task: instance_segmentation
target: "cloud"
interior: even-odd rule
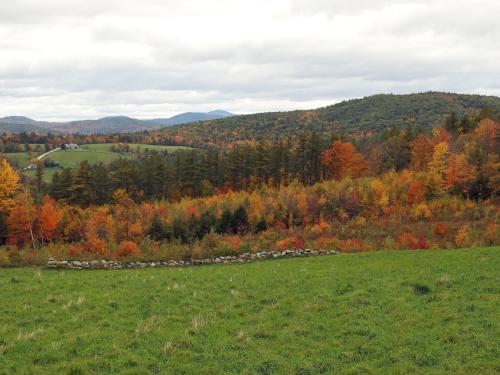
[[[22,114],[39,119],[61,120],[124,114],[143,118],[168,116],[184,111],[221,108],[239,113],[318,107],[344,99],[384,92],[401,93],[436,90],[500,95],[500,77],[498,73],[500,25],[495,18],[500,12],[500,3],[494,0],[463,1],[459,0],[395,0],[379,1],[357,0],[262,0],[250,2],[241,0],[144,0],[140,2],[129,0],[19,0],[14,3],[0,2],[0,115]]]

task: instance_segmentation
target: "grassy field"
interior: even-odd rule
[[[128,158],[129,156],[124,154],[102,151],[81,149],[79,150],[64,150],[56,151],[46,156],[46,158],[59,162],[62,167],[69,168],[77,168],[81,162],[87,160],[90,164],[94,164],[98,162],[109,163],[120,158]],[[55,168],[46,168],[44,171],[44,180],[47,182],[51,181],[53,174],[59,169]],[[36,173],[36,170],[23,171],[27,176],[34,177]]]
[[[0,270],[0,374],[148,374],[152,373],[199,374],[245,373],[250,374],[410,374],[498,374],[500,370],[499,353],[499,305],[500,247],[482,249],[382,252],[268,261],[242,265],[193,267],[189,268],[103,271],[54,271],[32,268]]]
[[[120,158],[130,158],[132,154],[119,153],[111,152],[111,148],[112,144],[91,144],[87,145],[82,145],[80,149],[76,150],[62,150],[51,153],[46,158],[59,162],[61,166],[68,168],[76,168],[82,161],[87,160],[90,164],[94,164],[98,162],[109,163]],[[183,149],[189,149],[188,147],[176,146],[148,145],[140,144],[128,144],[133,152],[137,149],[143,150],[166,151],[172,152]],[[16,153],[4,154],[8,160],[17,160],[19,166],[26,166],[30,159],[28,153]],[[51,168],[47,168],[44,172],[44,180],[47,182],[51,181],[52,176],[57,169]],[[27,176],[34,177],[36,172],[33,170],[24,172]],[[31,156],[36,157],[38,153],[33,152]]]
[[[86,160],[90,164],[94,164],[98,162],[109,163],[122,157],[127,157],[119,153],[82,149],[78,150],[62,150],[56,151],[46,156],[47,159],[50,159],[58,162],[64,167],[74,168],[78,166],[81,162]]]

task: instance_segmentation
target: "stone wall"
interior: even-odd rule
[[[338,252],[334,250],[321,250],[301,249],[299,250],[269,251],[265,251],[254,253],[246,253],[236,256],[222,256],[214,258],[197,260],[198,259],[192,259],[188,261],[176,261],[172,260],[158,261],[136,261],[98,260],[85,261],[77,260],[58,260],[51,258],[48,261],[46,267],[54,269],[75,269],[79,270],[92,269],[119,269],[142,268],[179,267],[198,265],[219,264],[228,264],[243,263],[272,258],[295,257],[302,257],[337,254]]]

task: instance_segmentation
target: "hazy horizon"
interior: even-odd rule
[[[32,120],[57,123],[55,122],[67,122],[89,120],[97,120],[105,118],[122,117],[126,117],[142,121],[149,120],[170,118],[187,113],[207,113],[217,111],[225,111],[230,113],[233,115],[247,115],[259,113],[292,111],[297,110],[313,110],[324,107],[320,106],[321,107],[294,108],[283,110],[278,109],[273,111],[247,112],[248,113],[237,113],[220,108],[213,109],[205,111],[194,111],[178,112],[168,116],[161,116],[153,118],[151,117],[139,117],[131,116],[126,113],[109,114],[101,117],[82,117],[77,114],[66,119],[42,119],[24,114],[11,114],[1,115],[0,118],[13,117],[26,117]],[[399,95],[422,94],[431,91],[424,91],[420,92],[396,93],[391,92],[374,94],[361,97],[356,97],[343,99],[330,104],[325,104],[328,106],[351,100],[360,99],[375,95]],[[497,95],[490,95],[479,93],[474,93],[446,92],[450,94],[457,94],[489,96],[499,96]],[[431,92],[437,92],[436,90]]]

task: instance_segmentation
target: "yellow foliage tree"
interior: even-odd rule
[[[448,144],[445,142],[440,142],[435,146],[431,161],[429,163],[429,170],[431,173],[435,173],[442,178],[445,176],[447,166],[448,150]]]
[[[444,183],[447,170],[448,148],[448,144],[445,142],[440,142],[434,147],[434,151],[431,159],[428,166],[429,171],[428,176],[427,187],[430,192],[436,195],[444,193]]]
[[[9,210],[13,208],[15,204],[13,197],[16,192],[20,187],[18,174],[14,171],[10,165],[6,160],[2,159],[0,162],[0,212],[4,212]]]

